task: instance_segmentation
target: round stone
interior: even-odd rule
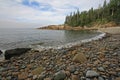
[[[64,80],[66,78],[66,74],[62,71],[60,71],[56,73],[55,74],[54,80]]]
[[[90,70],[88,70],[86,74],[86,77],[90,78],[93,77],[98,77],[99,75],[96,71]]]

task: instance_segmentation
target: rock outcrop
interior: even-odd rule
[[[61,25],[51,25],[47,26],[39,28],[37,29],[41,29],[54,30],[82,30],[83,28],[79,26],[80,27],[74,27]]]
[[[5,53],[5,59],[9,59],[14,56],[18,56],[25,53],[30,50],[32,49],[30,48],[15,48],[17,49],[6,50]]]
[[[0,54],[1,56],[2,52],[0,49]]]

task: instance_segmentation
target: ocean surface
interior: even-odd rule
[[[100,34],[100,32],[90,31],[74,31],[70,30],[72,31],[64,30],[47,30],[31,29],[25,28],[21,29],[17,28],[0,28],[0,50],[3,50],[17,48],[30,47],[34,48],[43,47],[48,47],[65,45],[69,43],[72,43],[77,42],[83,40],[92,38]]]

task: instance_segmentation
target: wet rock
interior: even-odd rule
[[[0,54],[1,56],[2,52],[0,49]]]
[[[94,77],[98,77],[99,75],[96,71],[90,70],[88,70],[86,74],[86,77],[90,78]]]
[[[9,59],[14,56],[18,56],[25,53],[30,50],[32,49],[30,48],[15,48],[17,49],[6,50],[5,53],[5,59]]]
[[[73,59],[74,62],[83,63],[87,61],[87,59],[85,55],[86,54],[80,53],[79,53],[75,55]]]
[[[64,80],[66,78],[66,74],[62,71],[60,71],[56,73],[55,74],[54,80]]]

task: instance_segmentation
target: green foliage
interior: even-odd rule
[[[105,0],[103,5],[101,8],[100,4],[98,9],[95,9],[91,8],[91,9],[87,11],[79,12],[79,10],[76,11],[78,12],[74,12],[67,16],[66,17],[64,25],[65,24],[66,24],[70,26],[76,27],[77,26],[81,26],[81,27],[85,26],[89,26],[93,24],[91,23],[98,22],[102,24],[106,23],[107,22],[113,21],[117,23],[120,23],[120,0],[110,0],[110,1],[107,5],[106,1],[107,0]]]

